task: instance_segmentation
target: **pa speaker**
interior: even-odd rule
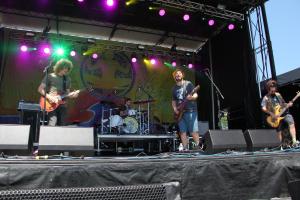
[[[246,143],[242,130],[210,130],[204,135],[206,148],[205,151],[208,153],[214,153],[223,152],[229,150],[246,150],[247,146]]]
[[[79,154],[90,155],[93,153],[94,149],[93,133],[94,131],[92,127],[85,128],[81,127],[60,127],[42,126],[40,127],[39,150],[39,154],[42,153],[51,152],[49,153],[74,152],[71,154],[75,155]]]
[[[270,148],[279,147],[281,144],[280,139],[279,141],[278,135],[275,129],[257,129],[255,130],[246,130],[244,133],[248,148],[249,151],[252,151],[261,149],[266,148]]]
[[[29,143],[30,125],[8,125],[10,124],[4,125],[0,125],[0,150],[6,154],[12,154],[27,155],[29,152]]]

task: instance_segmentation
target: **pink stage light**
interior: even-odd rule
[[[84,2],[84,0],[76,0],[81,3],[82,2]]]
[[[159,13],[160,16],[164,16],[166,13],[167,12],[163,9],[161,9],[160,8]]]
[[[26,45],[22,45],[20,48],[21,51],[23,52],[27,52],[28,51],[28,47]]]
[[[208,25],[211,26],[213,26],[215,24],[215,20],[211,19],[208,21]]]
[[[46,54],[50,54],[50,48],[49,47],[45,47],[43,50],[44,53]]]
[[[106,2],[107,6],[111,7],[114,6],[114,0],[106,0]]]
[[[150,62],[153,66],[154,65],[156,64],[156,60],[153,58],[151,58]]]
[[[98,58],[98,54],[97,53],[93,53],[92,56],[93,59],[97,59]]]
[[[188,21],[190,18],[191,17],[187,14],[186,13],[183,17],[184,22],[185,21]]]
[[[234,30],[235,29],[235,25],[231,23],[231,24],[228,25],[228,30]]]
[[[136,57],[132,57],[131,60],[132,63],[136,63],[137,62],[137,58]]]
[[[70,56],[74,57],[75,55],[76,57],[76,51],[72,50],[70,53]]]
[[[189,69],[193,68],[193,64],[191,63],[189,63],[188,66]]]
[[[176,68],[177,64],[175,61],[171,61],[173,62],[171,63],[174,68],[175,66]]]

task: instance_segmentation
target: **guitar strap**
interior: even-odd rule
[[[67,79],[66,81],[66,76],[64,74],[63,79],[63,92],[66,93],[67,88],[66,90],[66,85]]]

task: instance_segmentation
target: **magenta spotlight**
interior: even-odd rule
[[[188,21],[190,18],[191,17],[187,14],[186,13],[183,17],[184,22],[185,21]]]
[[[114,6],[114,0],[106,0],[106,2],[107,6],[111,7]]]
[[[93,59],[97,59],[98,58],[98,54],[97,53],[93,53],[92,56]]]
[[[136,63],[137,62],[137,58],[136,57],[132,57],[131,60],[132,63]]]
[[[150,62],[153,66],[154,65],[156,64],[156,60],[153,58],[151,58]]]
[[[209,26],[213,26],[215,24],[215,20],[214,19],[210,19],[208,22],[208,23]]]
[[[189,63],[188,66],[189,69],[193,68],[193,64],[191,63]]]
[[[176,68],[177,64],[175,61],[171,61],[173,62],[171,63],[174,68],[175,66]]]
[[[75,55],[76,57],[76,52],[73,50],[70,52],[70,56],[74,57]]]
[[[82,2],[84,2],[84,0],[76,0],[81,3]]]
[[[228,25],[228,30],[233,30],[235,27],[235,25],[231,23],[231,24]]]
[[[163,9],[161,9],[160,8],[159,13],[160,16],[164,16],[166,13],[167,12]]]
[[[46,54],[50,54],[50,48],[49,47],[45,47],[43,50],[44,53]]]
[[[26,45],[22,45],[20,48],[21,51],[23,52],[27,52],[28,51],[28,47]]]

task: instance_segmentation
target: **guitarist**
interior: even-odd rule
[[[181,141],[183,145],[184,150],[188,150],[188,142],[187,133],[191,134],[196,145],[195,149],[200,149],[199,142],[198,116],[197,115],[197,105],[196,101],[198,97],[198,93],[190,94],[194,88],[193,84],[190,81],[184,80],[184,72],[180,69],[176,69],[172,74],[174,79],[176,83],[172,90],[172,107],[176,116],[180,114],[180,110],[178,110],[178,107],[186,98],[187,102],[183,109],[183,113],[181,118],[179,119],[178,123]]]
[[[60,95],[71,94],[67,96],[70,98],[76,98],[78,95],[78,93],[70,93],[71,81],[70,77],[68,75],[72,69],[74,67],[73,66],[72,62],[66,59],[61,59],[54,65],[53,70],[54,72],[48,75],[47,86],[46,88],[46,77],[44,77],[41,83],[38,88],[38,92],[44,97],[45,96],[48,101],[52,103],[57,103],[61,100]],[[61,104],[54,110],[50,112],[48,112],[48,125],[53,126],[57,125],[62,126],[66,125],[67,109],[65,104]]]
[[[293,102],[286,103],[282,97],[280,93],[277,92],[277,84],[275,80],[269,80],[266,84],[266,88],[268,92],[263,98],[261,103],[262,111],[268,115],[269,115],[275,120],[279,118],[281,116],[276,115],[275,112],[274,108],[279,105],[281,108],[288,107],[288,108],[292,106]],[[282,137],[283,123],[286,123],[289,127],[289,131],[292,138],[292,142],[294,147],[297,143],[296,138],[296,133],[294,120],[292,115],[287,111],[283,113],[281,117],[284,117],[277,128],[278,136],[280,140],[281,141],[282,141]]]

